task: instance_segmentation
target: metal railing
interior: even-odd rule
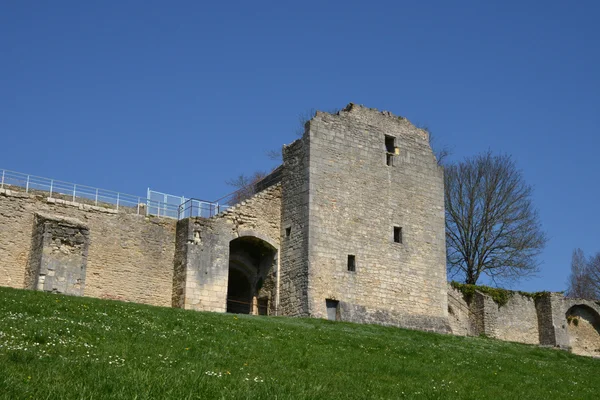
[[[196,199],[187,199],[187,200],[179,206],[178,211],[178,219],[193,217],[198,217],[209,218],[218,214],[222,211],[224,211],[229,207],[225,205],[220,205],[214,202]]]
[[[237,204],[247,200],[255,194],[281,181],[282,165],[273,170],[270,174],[259,180],[251,183],[213,201],[202,200],[193,198],[185,200],[179,207],[179,211],[178,218],[198,217],[209,218],[218,214]]]
[[[73,202],[142,215],[153,215],[161,217],[178,218],[179,206],[141,197],[108,190],[41,177],[8,170],[0,169],[0,188],[29,193],[38,193],[43,194],[49,198],[58,199]]]
[[[26,192],[27,193],[38,192],[50,198],[107,208],[140,215],[164,217],[176,219],[195,217],[210,218],[247,199],[281,180],[281,167],[278,167],[263,179],[245,186],[214,201],[209,201],[166,194],[148,189],[146,198],[98,188],[66,182],[8,170],[0,169],[0,188]]]

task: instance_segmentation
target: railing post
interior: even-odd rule
[[[95,204],[97,207],[98,203],[98,190],[96,187],[95,200]]]
[[[115,209],[119,210],[119,193],[117,193],[117,201],[116,206],[117,208]]]
[[[0,187],[1,188],[3,189],[4,183],[5,174],[5,170],[2,170],[2,175]]]
[[[137,207],[137,215],[140,215],[140,206],[141,198],[138,198]]]
[[[76,184],[74,184],[73,197],[72,201],[75,202],[76,194]]]
[[[50,185],[50,197],[49,195],[50,199],[52,197],[53,189],[53,180],[51,180]]]
[[[28,192],[30,177],[31,176],[27,175],[26,188],[26,193],[28,193]]]

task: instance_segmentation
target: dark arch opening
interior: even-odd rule
[[[230,249],[227,301],[227,312],[236,313],[269,315],[269,309],[274,306],[275,286],[275,268],[277,251],[272,245],[261,239],[253,236],[244,236],[230,241]]]
[[[230,265],[228,279],[227,312],[233,313],[248,314],[251,312],[252,298],[252,286],[246,274],[234,267],[233,269]]]

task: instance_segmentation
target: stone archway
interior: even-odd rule
[[[582,355],[593,356],[600,356],[600,316],[595,310],[588,306],[584,305],[574,305],[567,311],[566,316],[568,324],[567,329],[569,336],[570,345],[573,353]]]
[[[229,248],[229,266],[227,300],[227,312],[238,313],[269,315],[275,306],[276,276],[277,250],[273,245],[261,238],[254,236],[242,236],[230,241]]]

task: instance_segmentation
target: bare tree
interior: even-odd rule
[[[510,281],[535,274],[539,269],[537,257],[544,247],[547,239],[541,228],[538,215],[531,202],[532,188],[524,182],[522,174],[516,167],[510,156],[504,155],[494,155],[490,151],[458,163],[445,166],[445,197],[446,219],[447,259],[448,273],[452,276],[461,276],[465,283],[476,284],[482,274],[487,275],[496,285],[500,281]]]
[[[591,258],[586,258],[582,249],[578,248],[573,251],[571,266],[571,273],[569,277],[567,293],[568,297],[576,298],[595,299],[600,298],[600,252]]]
[[[594,291],[594,299],[600,299],[600,251],[595,256],[591,257],[588,263],[588,268],[590,277],[591,285]]]
[[[229,195],[228,203],[231,205],[237,204],[249,198],[255,194],[255,184],[267,176],[266,172],[260,171],[255,171],[252,175],[248,176],[241,174],[237,178],[226,181],[226,185],[227,184],[237,189]]]

